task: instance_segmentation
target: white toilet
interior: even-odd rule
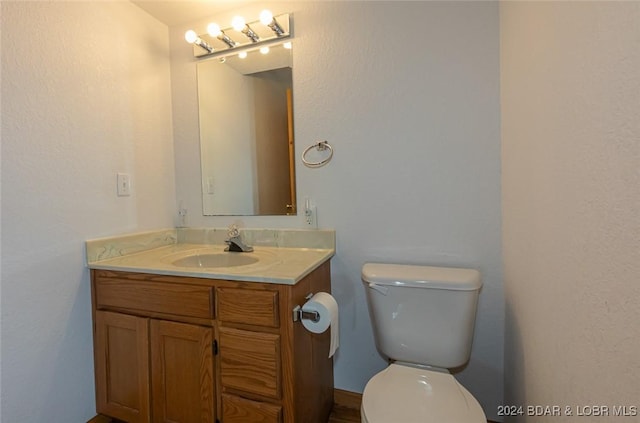
[[[486,417],[478,402],[446,369],[458,367],[466,363],[469,358],[474,327],[478,295],[481,285],[479,272],[471,269],[447,268],[390,264],[368,263],[363,266],[362,272],[377,349],[392,362],[388,367],[369,380],[363,393],[361,413],[363,423],[486,423]]]

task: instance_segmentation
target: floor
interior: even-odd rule
[[[336,405],[332,411],[328,423],[360,423],[361,419],[359,410],[352,408],[344,406]],[[122,423],[104,416],[97,416],[87,423]],[[489,420],[488,423],[497,423]]]
[[[331,412],[328,423],[360,423],[360,411],[345,407],[335,406]],[[87,423],[122,423],[118,420],[110,419],[109,417],[101,416],[96,416]]]
[[[330,416],[329,423],[361,423],[360,410],[356,409],[335,405]]]
[[[328,422],[326,423],[361,423],[360,410],[360,406],[362,398],[360,394],[352,392],[335,389],[334,392],[334,406]],[[124,423],[104,416],[97,416],[86,423]],[[488,423],[496,423],[489,420]]]
[[[360,423],[361,421],[359,410],[351,408],[344,406],[336,405],[333,409],[328,423]],[[116,420],[103,416],[97,416],[87,423],[121,423],[120,421]]]

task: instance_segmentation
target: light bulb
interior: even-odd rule
[[[272,12],[266,9],[260,13],[260,22],[264,25],[269,25],[273,20],[273,16]]]
[[[286,42],[282,44],[285,49],[291,49],[292,47],[292,43],[290,42]]]
[[[197,40],[198,36],[195,31],[191,30],[188,30],[185,34],[185,40],[189,43],[193,43]]]
[[[270,50],[269,47],[264,46],[266,47],[261,47],[260,49],[260,53],[264,54],[268,54]]]
[[[245,21],[243,17],[241,16],[235,16],[232,20],[232,24],[233,28],[237,31],[241,31],[244,29],[245,25]]]
[[[247,52],[245,51],[243,51],[238,53],[238,57],[241,59],[243,59],[247,57]]]
[[[221,31],[220,26],[216,23],[211,23],[207,26],[207,30],[208,34],[214,37],[219,37],[217,36],[221,35]]]

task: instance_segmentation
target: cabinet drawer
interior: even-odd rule
[[[108,308],[127,309],[184,316],[209,319],[213,317],[212,297],[213,291],[212,287],[181,284],[173,284],[161,282],[139,281],[108,278],[110,279],[97,279],[95,286],[97,308]]]
[[[281,423],[282,419],[282,410],[280,406],[271,404],[253,401],[238,397],[229,395],[222,395],[222,421],[225,423]]]
[[[225,322],[238,323],[269,327],[279,327],[278,308],[278,291],[273,291],[220,287],[216,289],[217,301],[218,319]]]
[[[275,334],[253,332],[227,328],[219,328],[220,352],[220,363],[221,381],[223,388],[228,388],[256,394],[275,399],[280,399],[281,387],[280,336]]]

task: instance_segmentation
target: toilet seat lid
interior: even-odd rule
[[[443,422],[454,423],[467,423],[486,422],[486,416],[475,398],[450,374],[422,368],[410,367],[405,365],[391,364],[388,368],[374,376],[367,384],[363,393],[362,408],[363,421],[370,423],[439,423]]]

